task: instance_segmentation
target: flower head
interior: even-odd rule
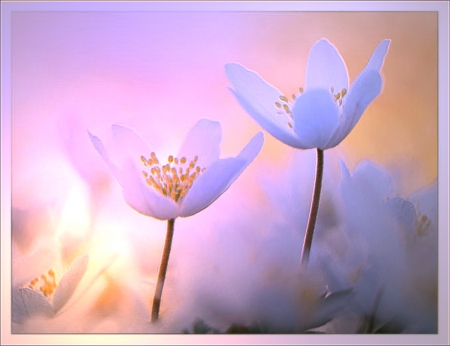
[[[308,56],[306,71],[306,83],[304,89],[300,88],[300,95],[292,95],[292,102],[279,91],[265,81],[257,74],[236,63],[227,64],[225,68],[227,76],[233,86],[233,94],[244,109],[268,132],[276,138],[293,147],[303,149],[317,148],[323,150],[336,146],[349,134],[371,102],[379,95],[382,85],[382,79],[380,73],[391,40],[383,40],[375,50],[366,66],[349,89],[348,84],[348,73],[342,57],[333,45],[324,38],[314,44]]]
[[[90,134],[92,142],[121,186],[125,200],[133,208],[143,214],[162,220],[173,219],[179,216],[186,217],[197,213],[207,207],[229,188],[234,181],[253,160],[259,152],[264,141],[262,132],[255,135],[241,152],[234,158],[219,159],[220,152],[221,132],[220,123],[208,120],[202,118],[188,133],[177,155],[169,155],[166,162],[161,161],[156,153],[149,150],[143,140],[130,129],[116,125],[112,126],[113,138],[116,149],[117,162],[113,162],[100,139]]]
[[[86,254],[75,259],[67,272],[62,277],[58,284],[56,272],[53,268],[39,277],[32,279],[28,284],[13,290],[12,297],[12,321],[18,323],[23,323],[29,318],[35,316],[44,316],[50,318],[59,312],[66,304],[72,296],[85,273],[87,269],[90,255]]]

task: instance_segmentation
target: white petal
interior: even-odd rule
[[[63,276],[60,281],[56,290],[53,297],[53,306],[55,313],[57,312],[66,304],[73,294],[79,283],[83,277],[87,269],[89,261],[89,255],[85,254],[76,258],[73,262],[68,270]]]
[[[139,171],[135,167],[132,161],[128,161],[122,169],[120,183],[122,187],[123,196],[128,205],[140,213],[161,220],[166,220],[174,218],[178,216],[178,207],[172,199],[166,197],[146,184],[143,179]]]
[[[333,86],[335,94],[343,89],[348,89],[348,73],[344,62],[340,54],[334,46],[327,39],[322,39],[314,44],[309,53],[307,62],[306,73],[306,79],[305,90],[317,88],[328,90]]]
[[[228,78],[234,88],[232,92],[240,104],[259,125],[273,136],[284,143],[293,147],[302,148],[303,144],[288,125],[288,122],[292,124],[292,120],[283,110],[275,106],[275,102],[283,103],[278,98],[283,94],[265,81],[257,74],[238,64],[233,63],[225,65],[225,70]]]
[[[52,317],[54,314],[53,308],[48,299],[41,293],[27,287],[25,288],[12,289],[12,305],[11,309],[12,317],[12,321],[17,323],[21,323],[25,322],[28,318],[39,315],[42,315],[46,317]]]
[[[246,160],[247,164],[245,168],[250,164],[260,151],[264,142],[264,135],[262,132],[258,132],[241,151],[237,156],[236,158]]]
[[[259,152],[264,142],[264,137],[262,132],[258,132],[249,142],[236,158],[221,159],[212,164],[195,182],[183,200],[181,209],[180,216],[186,217],[197,213],[205,208],[215,201],[219,196],[225,192],[244,170],[253,160]]]
[[[123,152],[124,160],[121,167],[116,167],[111,161],[100,139],[89,133],[92,143],[106,163],[122,188],[123,196],[127,204],[140,213],[152,217],[163,220],[171,219],[178,215],[178,207],[171,199],[167,198],[151,188],[143,181],[143,178],[136,166],[141,164],[139,159],[138,163],[130,157],[126,158],[126,152]],[[116,125],[112,127],[119,142],[125,141],[125,138],[129,138],[132,143],[127,146],[130,148],[141,148],[145,143],[130,130]]]
[[[391,195],[395,192],[394,183],[390,174],[385,168],[376,164],[369,160],[362,160],[356,167],[352,176],[348,175],[346,180],[351,180],[351,184],[358,187],[359,190],[362,191],[380,201]],[[341,165],[341,169],[345,166]],[[342,171],[345,175],[344,171]]]
[[[146,143],[132,130],[128,128],[115,124],[111,126],[114,142],[114,158],[117,165],[119,166],[121,165],[130,158],[134,161],[132,162],[140,163],[140,158],[142,155],[147,158],[150,156],[150,151]]]
[[[198,160],[197,164],[201,167],[206,167],[219,158],[220,154],[220,145],[222,137],[220,122],[211,121],[206,119],[202,119],[195,124],[195,125],[188,133],[182,144],[177,158],[185,157],[188,161],[193,160],[195,156],[198,156]]]
[[[296,101],[292,110],[294,118],[294,130],[306,148],[312,148],[327,149],[326,144],[334,132],[338,124],[338,107],[328,91],[321,89],[317,89],[304,92]]]
[[[368,106],[380,93],[382,82],[380,74],[374,70],[364,70],[358,77],[353,84],[348,94],[344,99],[343,109],[342,114],[338,128],[327,144],[328,149],[337,145],[351,132]]]
[[[378,71],[380,71],[383,65],[391,40],[383,40],[377,47],[373,53],[366,66],[365,69],[370,69]]]
[[[110,158],[101,140],[97,137],[88,132],[89,135],[92,143],[97,151],[105,162],[112,173],[117,180],[119,176],[118,168],[113,163]]]
[[[181,209],[180,216],[185,217],[195,214],[204,209],[216,200],[221,194],[227,190],[238,174],[242,170],[246,163],[245,160],[242,160],[234,158],[228,158],[226,159],[220,159],[213,163],[201,176],[197,178],[195,182],[183,200]]]

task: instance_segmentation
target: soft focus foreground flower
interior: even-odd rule
[[[262,132],[255,135],[241,152],[234,158],[219,159],[220,152],[221,132],[220,123],[202,119],[192,128],[185,139],[177,156],[169,156],[166,164],[161,163],[154,152],[150,151],[142,139],[131,130],[117,125],[112,126],[113,138],[116,149],[116,160],[111,159],[100,139],[90,134],[92,142],[123,189],[123,195],[127,203],[140,213],[162,220],[174,219],[179,216],[186,217],[197,213],[207,207],[226,191],[233,182],[253,160],[261,149],[264,140]]]
[[[267,175],[258,188],[264,194],[255,201],[244,195],[237,206],[230,206],[230,214],[235,216],[219,224],[202,224],[192,230],[194,234],[180,235],[177,246],[183,249],[183,261],[176,261],[177,274],[175,287],[181,307],[172,315],[175,324],[183,325],[189,332],[200,332],[255,333],[301,333],[323,325],[338,315],[349,302],[353,293],[349,286],[336,290],[327,289],[327,278],[316,264],[315,258],[320,255],[320,249],[314,255],[308,267],[299,266],[298,244],[302,237],[289,210],[296,211],[302,224],[307,222],[307,211],[298,207],[304,204],[307,210],[308,198],[303,192],[309,185],[313,172],[306,172],[309,178],[304,176],[305,157],[299,151],[294,152],[298,161],[295,167],[285,166],[272,173],[260,172]],[[314,160],[313,152],[308,152],[308,161]],[[244,207],[245,213],[237,212]],[[197,242],[189,241],[194,236]],[[203,329],[199,321],[204,321]]]
[[[50,269],[47,274],[43,274],[39,277],[32,280],[27,285],[13,289],[12,298],[12,321],[16,323],[23,323],[29,318],[44,316],[48,318],[54,317],[66,304],[72,296],[85,273],[87,269],[90,255],[86,254],[79,257],[74,260],[68,271],[64,274],[59,283],[57,283],[56,273],[54,269]]]
[[[316,244],[309,263],[310,275],[300,277],[304,285],[315,276],[323,276],[323,285],[331,292],[344,292],[352,288],[352,294],[345,302],[345,307],[336,313],[327,312],[327,316],[334,319],[320,330],[330,333],[380,332],[425,333],[435,332],[437,327],[437,280],[438,276],[437,235],[437,186],[435,182],[406,198],[398,196],[393,176],[389,170],[368,160],[361,162],[351,174],[343,163],[340,168],[339,149],[328,152],[329,168],[325,173],[324,197],[316,229]],[[247,231],[238,231],[247,247],[247,256],[252,260],[257,256],[252,273],[265,271],[270,273],[270,282],[280,282],[290,286],[288,279],[282,277],[282,273],[290,273],[293,279],[299,254],[295,246],[303,235],[296,227],[307,223],[306,211],[313,170],[310,164],[314,158],[312,152],[292,151],[292,164],[272,173],[264,172],[260,187],[268,196],[269,205],[263,212],[263,216],[255,217],[247,225],[241,220],[233,220]],[[253,305],[278,313],[287,315],[288,309],[282,309],[281,298],[271,307],[268,303],[276,298],[271,296],[262,303]],[[288,298],[292,295],[287,287],[273,287],[279,296]],[[250,299],[256,299],[267,286],[253,285],[254,292]],[[311,305],[311,301],[307,300],[296,306],[299,311]],[[252,228],[256,228],[259,235],[244,236]],[[264,320],[273,327],[276,318]],[[224,238],[219,241],[222,247],[228,245]],[[238,249],[234,240],[233,259]],[[227,227],[227,236],[236,225]],[[245,279],[234,279],[243,286]],[[242,298],[237,292],[233,299]],[[261,259],[269,256],[273,257],[262,261]],[[292,321],[291,317],[283,321]],[[286,304],[293,309],[294,305]]]
[[[317,148],[323,150],[334,147],[340,143],[351,131],[359,120],[365,110],[381,91],[382,83],[380,72],[391,40],[383,40],[375,50],[366,66],[348,90],[348,73],[344,61],[334,46],[324,38],[314,44],[309,54],[307,62],[305,88],[300,88],[300,96],[292,95],[292,102],[279,91],[265,81],[257,74],[236,63],[227,64],[225,68],[227,76],[234,88],[233,93],[243,108],[268,132],[282,142],[293,147],[303,149]]]
[[[360,246],[353,246],[352,251],[359,259],[360,267],[356,275],[346,276],[353,277],[354,281],[347,284],[357,284],[354,307],[366,321],[359,331],[366,332],[382,331],[386,332],[433,333],[437,332],[437,270],[438,266],[437,247],[437,187],[435,183],[411,196],[410,201],[395,195],[395,188],[392,177],[387,170],[368,161],[362,161],[351,175],[343,163],[341,188],[344,207],[344,215],[348,237]]]

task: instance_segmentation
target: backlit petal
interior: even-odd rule
[[[182,205],[180,215],[184,217],[192,215],[204,209],[216,200],[220,195],[224,193],[243,171],[253,160],[259,152],[264,142],[264,137],[262,132],[258,132],[249,142],[236,158],[221,159],[212,164],[195,182],[184,199]]]
[[[297,100],[293,108],[294,122],[294,130],[304,144],[304,148],[312,148],[327,149],[326,144],[337,127],[338,121],[338,107],[328,91],[320,89],[315,89],[303,93]]]
[[[208,119],[202,119],[195,124],[195,125],[188,133],[182,144],[177,158],[185,157],[188,161],[194,159],[195,156],[198,156],[198,160],[197,164],[201,167],[206,167],[219,158],[220,154],[220,145],[222,138],[221,126],[219,122],[207,120]]]
[[[121,165],[124,162],[130,158],[136,163],[140,162],[140,155],[149,156],[150,151],[146,143],[132,130],[126,127],[114,124],[111,128],[112,130],[114,142],[114,161],[117,165]]]
[[[121,186],[124,199],[131,207],[140,213],[149,216],[159,219],[164,220],[176,217],[178,214],[178,207],[171,199],[167,198],[147,185],[144,181],[140,171],[136,167],[136,161],[130,154],[127,159],[127,152],[123,151],[121,155],[124,161],[120,167],[113,164],[103,144],[99,138],[89,133],[92,143],[110,169],[114,176]],[[128,148],[136,153],[146,145],[134,132],[126,128],[114,124],[113,129],[117,143],[123,143],[123,146]],[[130,139],[130,143],[126,143],[126,139]]]
[[[204,209],[216,200],[221,194],[227,190],[236,176],[245,167],[246,161],[234,158],[216,160],[200,177],[198,177],[186,196],[183,201],[181,209],[180,216],[186,217],[195,214]]]
[[[142,214],[162,220],[172,219],[178,216],[178,207],[173,200],[164,196],[145,183],[140,173],[131,161],[128,161],[121,170],[121,179],[119,182],[123,190],[123,196],[126,202],[135,210]]]
[[[89,255],[85,254],[76,258],[71,265],[67,272],[63,275],[55,292],[53,298],[53,306],[55,313],[59,311],[68,301],[71,297],[75,291],[79,283],[83,277],[88,267],[89,259]]]
[[[386,39],[388,40],[383,40],[377,47],[373,53],[370,59],[365,68],[366,69],[372,69],[378,71],[380,71],[383,65],[391,40]]]
[[[26,321],[29,317],[35,317],[40,315],[49,318],[53,316],[54,314],[53,308],[49,301],[42,293],[27,287],[12,290],[12,307],[11,311],[12,315],[12,321],[18,323],[22,323]]]
[[[292,119],[286,114],[284,110],[275,106],[275,102],[281,102],[279,97],[283,94],[265,81],[257,74],[236,63],[225,65],[225,70],[228,78],[234,87],[231,91],[241,105],[263,129],[279,140],[293,147],[302,148],[303,144],[288,125],[288,123],[292,123]]]
[[[364,70],[358,77],[353,84],[345,100],[339,126],[326,146],[330,148],[335,146],[341,142],[352,130],[360,119],[363,113],[370,104],[380,93],[382,82],[380,74],[374,70]]]
[[[88,132],[89,135],[92,143],[97,151],[108,167],[116,179],[119,179],[120,173],[119,175],[118,168],[111,160],[101,140],[97,137]]]
[[[350,174],[344,163],[341,161],[342,182],[348,184],[352,184],[354,188],[364,195],[369,195],[380,201],[391,195],[395,192],[394,183],[391,176],[387,170],[381,166],[378,165],[369,160],[362,160],[356,167],[352,175]]]
[[[329,90],[332,86],[336,93],[341,91],[343,88],[348,89],[348,73],[344,62],[341,56],[335,47],[326,39],[322,39],[314,44],[309,53],[307,62],[305,90],[319,88]]]

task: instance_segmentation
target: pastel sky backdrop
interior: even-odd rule
[[[178,141],[197,119],[204,117],[220,121],[224,131],[223,153],[232,155],[258,130],[258,126],[240,107],[227,89],[229,85],[222,67],[228,62],[238,62],[254,70],[286,94],[290,94],[303,85],[307,54],[314,42],[323,37],[327,38],[337,47],[347,64],[351,81],[361,71],[377,44],[386,37],[393,40],[383,70],[384,88],[382,93],[366,112],[357,126],[339,148],[350,166],[367,157],[394,169],[407,168],[408,174],[401,179],[403,191],[409,193],[437,177],[437,13],[376,13],[282,13],[141,12],[137,13],[91,12],[17,12],[12,15],[12,85],[13,101],[12,134],[14,187],[16,202],[22,203],[21,190],[41,187],[49,194],[59,189],[53,177],[59,171],[52,168],[61,152],[59,125],[68,117],[77,118],[82,126],[100,136],[105,136],[111,123],[119,123],[136,129],[153,143],[176,147]],[[293,150],[267,136],[261,159],[279,164]],[[49,182],[53,188],[43,187]],[[30,155],[34,162],[30,168]]]
[[[108,138],[111,123],[117,123],[135,129],[160,153],[165,155],[176,152],[186,132],[202,117],[220,121],[223,129],[222,157],[237,154],[259,128],[232,97],[224,71],[224,64],[236,61],[255,71],[288,96],[303,86],[307,55],[310,48],[319,39],[326,38],[336,46],[346,62],[351,83],[363,68],[378,43],[384,39],[392,40],[382,72],[384,86],[381,95],[372,103],[350,135],[335,149],[351,169],[362,159],[369,158],[395,172],[400,194],[406,196],[437,178],[438,146],[438,20],[436,12],[139,12],[59,12],[19,11],[11,15],[12,103],[12,206],[27,209],[58,200],[66,206],[68,196],[73,196],[73,187],[81,186],[81,180],[67,156],[68,150],[76,151],[84,167],[95,167],[104,180],[108,172],[84,134],[87,129],[101,138]],[[266,134],[262,151],[250,167],[204,217],[227,218],[226,207],[242,193],[259,195],[255,176],[262,171],[276,171],[286,165],[293,150]],[[132,227],[160,229],[159,234],[151,236],[135,236],[148,242],[160,252],[165,224],[137,215],[122,201],[115,181],[111,185],[106,209],[118,211],[135,222]],[[190,221],[180,220],[180,230],[202,220],[201,212]],[[65,139],[72,130],[79,146],[67,146]],[[148,273],[156,270],[156,262],[143,269]]]

